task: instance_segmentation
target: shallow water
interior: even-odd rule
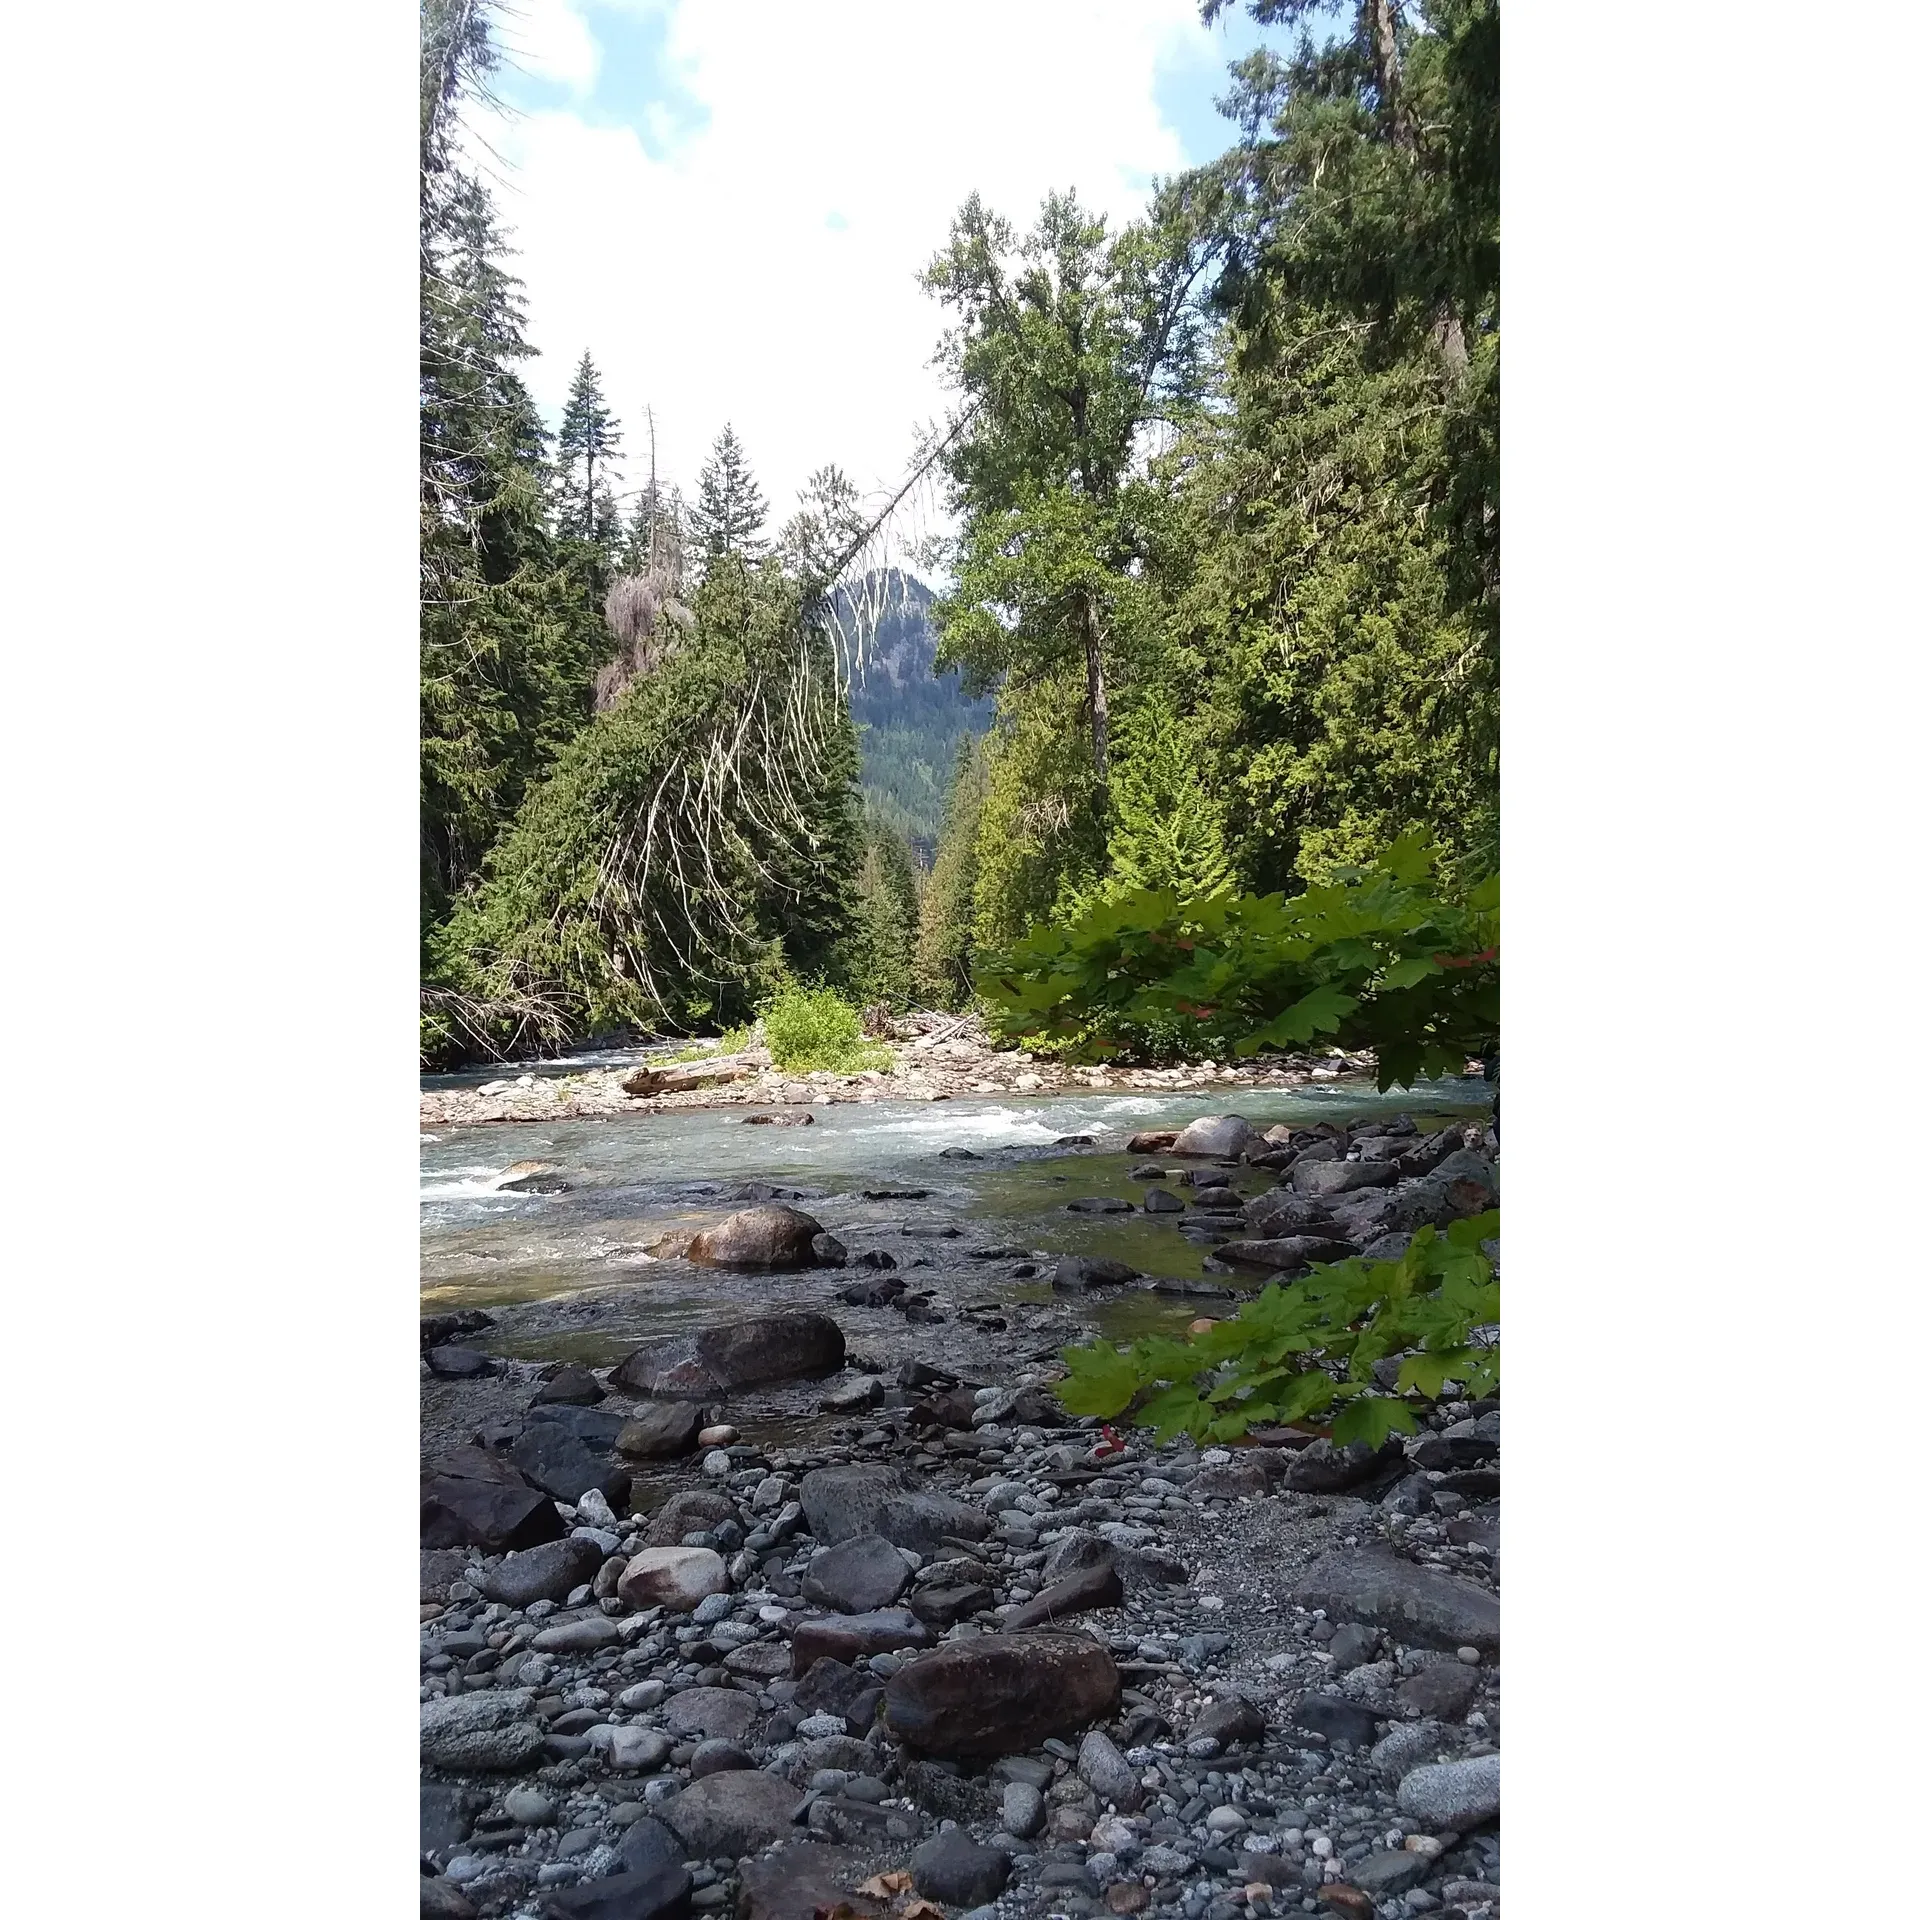
[[[780,1276],[713,1276],[676,1260],[654,1263],[643,1249],[667,1230],[707,1224],[746,1203],[738,1185],[759,1179],[805,1190],[804,1207],[851,1246],[899,1244],[903,1224],[945,1219],[993,1230],[992,1239],[1046,1253],[1110,1253],[1157,1277],[1199,1279],[1204,1253],[1173,1229],[1177,1215],[1082,1215],[1065,1210],[1070,1199],[1099,1193],[1140,1201],[1124,1142],[1132,1131],[1180,1126],[1200,1113],[1233,1111],[1260,1125],[1413,1113],[1437,1116],[1482,1108],[1488,1092],[1481,1080],[1448,1080],[1387,1096],[1342,1085],[1158,1095],[1077,1093],[1030,1098],[850,1103],[817,1109],[808,1128],[745,1126],[741,1107],[663,1112],[618,1119],[450,1128],[423,1136],[421,1194],[423,1305],[489,1307],[631,1289],[634,1311],[620,1314],[623,1337],[701,1322],[722,1308],[777,1302],[795,1283]],[[1087,1311],[1117,1338],[1184,1323],[1207,1304],[1141,1292],[1087,1302]],[[507,1165],[524,1159],[555,1163],[573,1187],[565,1195],[515,1195],[496,1191]],[[528,1357],[599,1359],[612,1334],[604,1324],[590,1333],[546,1332]],[[925,1199],[865,1198],[862,1189],[927,1188]],[[1055,1150],[1052,1143],[1067,1134],[1092,1134],[1094,1147]],[[1249,1193],[1267,1182],[1252,1172],[1235,1183]],[[942,1159],[941,1150],[960,1147],[981,1159]]]

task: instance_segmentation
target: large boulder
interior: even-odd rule
[[[618,1414],[577,1406],[551,1405],[532,1408],[524,1428],[508,1449],[511,1461],[527,1480],[560,1500],[575,1505],[588,1490],[596,1490],[617,1506],[625,1497],[632,1476],[614,1454],[614,1444],[625,1423]]]
[[[756,1384],[792,1378],[823,1376],[839,1371],[845,1362],[845,1341],[839,1326],[824,1314],[800,1312],[761,1316],[688,1335],[665,1336],[645,1343],[630,1353],[610,1377],[614,1386],[629,1393],[701,1398]]]
[[[952,1757],[990,1757],[1023,1752],[1051,1737],[1077,1732],[1111,1713],[1119,1703],[1120,1675],[1108,1650],[1093,1639],[1066,1632],[1012,1632],[955,1641],[905,1665],[890,1678],[884,1695],[888,1727],[902,1743],[921,1752]]]
[[[422,1762],[455,1772],[501,1772],[515,1770],[529,1763],[544,1748],[546,1723],[534,1715],[532,1691],[495,1689],[457,1694],[423,1702],[420,1708],[420,1754]]]
[[[658,1605],[672,1612],[691,1612],[705,1598],[728,1591],[729,1583],[726,1565],[720,1554],[710,1549],[677,1545],[646,1547],[631,1557],[620,1577],[617,1594],[624,1605],[636,1610]]]
[[[591,1582],[605,1557],[601,1548],[592,1540],[577,1535],[508,1554],[478,1579],[478,1588],[486,1599],[519,1610],[543,1599],[561,1601],[576,1588]]]
[[[421,1490],[421,1545],[428,1548],[475,1546],[493,1554],[561,1538],[567,1532],[551,1496],[518,1480],[512,1483],[442,1474],[429,1477]]]
[[[1287,1177],[1296,1196],[1322,1199],[1371,1187],[1390,1187],[1399,1179],[1399,1171],[1395,1163],[1360,1160],[1308,1160],[1302,1157],[1293,1164]]]
[[[691,1488],[674,1493],[650,1518],[645,1537],[648,1547],[679,1546],[692,1533],[711,1532],[725,1522],[738,1518],[734,1504],[726,1495],[707,1488]]]
[[[793,1834],[792,1819],[804,1796],[799,1789],[767,1772],[733,1770],[707,1775],[662,1804],[660,1817],[675,1832],[692,1857],[740,1859]]]
[[[945,1493],[910,1489],[896,1470],[876,1465],[851,1465],[814,1469],[801,1480],[798,1493],[809,1530],[822,1545],[835,1546],[862,1535],[876,1534],[898,1547],[926,1554],[945,1539],[982,1540],[991,1532],[991,1519],[981,1510]]]
[[[615,1444],[617,1451],[631,1458],[671,1458],[692,1451],[705,1420],[699,1404],[682,1401],[665,1401],[639,1407],[616,1436]]]
[[[1259,1143],[1259,1135],[1254,1127],[1240,1115],[1202,1115],[1183,1128],[1165,1151],[1180,1156],[1237,1160],[1241,1154]]]
[[[1336,1549],[1310,1564],[1292,1595],[1296,1603],[1308,1609],[1323,1608],[1331,1619],[1383,1627],[1405,1642],[1445,1650],[1469,1645],[1483,1652],[1497,1649],[1499,1638],[1499,1601],[1494,1595],[1453,1574],[1408,1562],[1378,1548]]]
[[[817,1263],[813,1242],[824,1230],[814,1217],[783,1204],[769,1204],[738,1211],[712,1229],[696,1234],[688,1245],[688,1258],[697,1262],[735,1269],[767,1271],[803,1268]]]
[[[1283,1484],[1289,1491],[1313,1493],[1344,1492],[1372,1478],[1401,1456],[1401,1441],[1390,1434],[1378,1451],[1363,1441],[1337,1447],[1329,1438],[1318,1438],[1292,1456],[1285,1466]]]
[[[1325,1234],[1328,1230],[1330,1217],[1326,1208],[1318,1202],[1277,1186],[1249,1199],[1245,1204],[1243,1219],[1251,1237],[1275,1238],[1307,1234]]]
[[[870,1534],[853,1537],[814,1555],[802,1582],[803,1598],[844,1614],[860,1614],[891,1606],[912,1580],[912,1568],[898,1549],[881,1535]]]

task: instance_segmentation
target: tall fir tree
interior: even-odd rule
[[[698,494],[688,513],[692,550],[702,574],[729,555],[751,564],[765,557],[768,544],[763,534],[768,514],[767,502],[751,470],[744,448],[730,423],[724,426],[700,475]]]
[[[952,1008],[964,1005],[972,995],[976,887],[978,882],[980,819],[987,778],[986,752],[979,737],[965,735],[957,752],[944,823],[921,907],[915,959],[916,988],[930,1005]]]
[[[575,371],[554,446],[555,525],[560,537],[589,550],[604,569],[621,532],[614,482],[620,477],[618,463],[623,451],[620,425],[606,401],[599,372],[589,352],[584,351]]]

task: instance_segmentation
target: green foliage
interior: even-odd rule
[[[1118,732],[1109,841],[1109,873],[1101,892],[1114,899],[1133,892],[1167,889],[1186,899],[1210,898],[1230,890],[1235,877],[1225,831],[1225,814],[1192,727],[1181,719],[1165,696],[1151,692],[1123,718]]]
[[[555,528],[561,538],[589,549],[598,570],[595,583],[602,584],[608,557],[622,532],[613,487],[622,448],[620,427],[605,400],[599,373],[589,353],[583,353],[572,380],[554,450]]]
[[[971,998],[981,808],[986,786],[986,761],[980,745],[970,737],[963,742],[957,758],[938,851],[922,903],[914,972],[919,996],[930,1006],[951,1009],[963,1007]]]
[[[1331,1042],[1377,1051],[1380,1089],[1457,1069],[1498,1032],[1498,882],[1492,877],[1456,903],[1434,891],[1432,854],[1423,833],[1410,829],[1370,868],[1341,874],[1296,896],[1184,898],[1170,891],[1132,893],[1089,906],[1067,924],[1043,927],[983,966],[978,984],[1003,1033],[1071,1048],[1086,1056],[1251,1054]]]
[[[695,560],[703,573],[728,556],[751,564],[764,556],[767,545],[762,533],[767,519],[767,502],[754,477],[739,438],[730,424],[724,426],[700,475],[698,493],[688,515]]]
[[[912,853],[898,831],[869,816],[865,854],[858,877],[859,913],[856,954],[848,970],[852,986],[863,1002],[903,1009],[913,998],[914,960],[919,924],[919,904]]]
[[[891,1058],[891,1050],[864,1040],[860,1008],[825,986],[808,986],[788,981],[762,1009],[760,1016],[775,1066],[785,1072],[799,1074],[822,1070],[844,1073],[885,1065]]]
[[[1127,1414],[1165,1440],[1182,1432],[1203,1443],[1237,1440],[1253,1425],[1317,1423],[1336,1406],[1329,1433],[1335,1443],[1380,1445],[1389,1432],[1416,1432],[1418,1402],[1435,1400],[1446,1382],[1457,1382],[1471,1397],[1490,1393],[1499,1382],[1499,1347],[1485,1337],[1499,1322],[1499,1287],[1482,1244],[1498,1235],[1498,1214],[1491,1212],[1438,1229],[1423,1226],[1398,1260],[1351,1260],[1310,1270],[1292,1282],[1271,1284],[1236,1316],[1187,1339],[1151,1338],[1120,1349],[1105,1340],[1063,1354],[1069,1370],[1057,1393],[1068,1411],[1111,1421]],[[1378,1362],[1399,1360],[1394,1389],[1384,1393],[1373,1384]]]

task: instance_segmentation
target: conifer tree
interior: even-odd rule
[[[561,536],[607,557],[620,531],[613,485],[622,451],[620,426],[605,399],[600,374],[589,352],[583,352],[572,382],[554,448],[556,529]]]
[[[724,426],[700,475],[699,489],[688,515],[693,552],[702,574],[727,555],[751,564],[764,557],[768,546],[763,534],[768,514],[767,502],[752,473],[741,442],[730,424]]]
[[[859,875],[860,915],[860,952],[855,974],[860,998],[899,1009],[912,999],[915,981],[915,952],[919,926],[919,902],[911,853],[902,834],[869,815],[865,851]]]
[[[960,742],[944,824],[921,909],[915,959],[916,985],[920,996],[930,1005],[949,1008],[963,1006],[972,993],[972,964],[981,807],[987,775],[985,750],[979,738],[969,735]]]

